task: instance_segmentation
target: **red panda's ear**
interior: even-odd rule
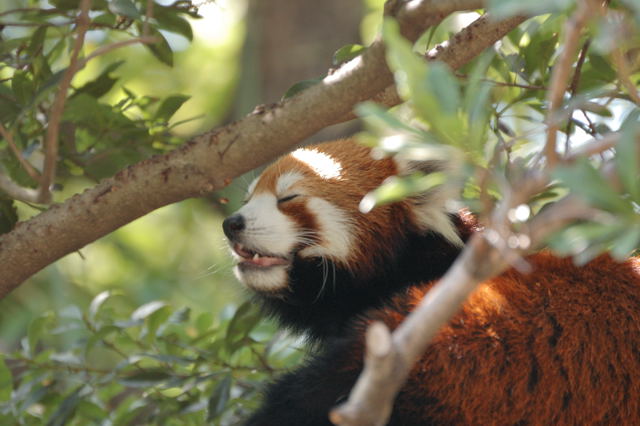
[[[455,213],[455,201],[458,200],[462,185],[460,177],[461,162],[456,154],[452,152],[450,156],[435,156],[421,160],[400,155],[394,157],[399,176],[407,176],[417,173],[429,174],[436,172],[445,174],[445,182],[425,192],[412,196],[409,200],[418,227],[424,232],[435,232],[440,234],[454,245],[461,246],[463,243],[451,218],[451,213]]]

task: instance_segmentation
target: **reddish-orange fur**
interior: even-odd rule
[[[618,264],[605,254],[579,269],[568,259],[561,259],[545,252],[528,257],[535,270],[530,274],[522,274],[512,269],[480,285],[453,320],[438,334],[423,357],[413,369],[410,378],[397,402],[395,410],[412,413],[415,419],[431,419],[440,424],[639,424],[640,413],[640,259],[633,259]],[[368,318],[382,320],[394,329],[422,299],[433,283],[410,289],[410,295],[397,296],[392,307],[374,312]],[[348,357],[354,360],[362,359],[362,346],[358,345]],[[356,362],[343,370],[360,369],[360,363]]]
[[[388,177],[398,173],[395,162],[390,158],[376,160],[371,157],[370,149],[353,141],[340,140],[333,142],[315,145],[308,148],[327,154],[342,166],[341,178],[337,179],[323,179],[306,164],[290,156],[283,157],[264,171],[254,191],[255,194],[266,192],[275,193],[277,180],[285,172],[298,172],[305,178],[293,187],[301,187],[307,194],[327,200],[348,214],[353,224],[354,236],[357,243],[352,249],[349,261],[350,267],[356,275],[364,278],[374,273],[376,264],[392,257],[399,234],[407,231],[406,217],[411,215],[411,202],[405,201],[378,207],[366,214],[359,211],[358,207],[363,195],[377,188]],[[299,223],[309,223],[313,217],[304,206],[303,200],[294,200],[281,208],[283,212]],[[399,226],[389,226],[390,221]]]
[[[394,425],[455,424],[481,425],[594,424],[640,424],[640,258],[617,263],[605,254],[580,268],[545,251],[526,258],[534,270],[526,275],[512,269],[479,285],[462,309],[435,337],[398,395],[390,421]],[[295,259],[288,276],[288,286],[282,299],[265,296],[262,302],[284,325],[308,332],[316,341],[317,354],[301,367],[270,386],[266,402],[247,424],[252,425],[327,425],[327,411],[348,394],[362,368],[364,331],[373,320],[381,320],[394,329],[411,312],[455,258],[461,248],[416,220],[421,204],[409,199],[361,213],[357,206],[364,195],[401,170],[392,159],[372,160],[369,149],[350,141],[340,141],[309,147],[328,155],[343,166],[341,178],[325,179],[293,155],[284,157],[265,170],[253,193],[275,193],[278,179],[284,172],[299,172],[304,178],[293,185],[293,192],[304,195],[276,207],[303,228],[317,231],[317,238],[322,240],[321,222],[308,207],[304,196],[322,198],[350,217],[354,239],[348,259],[329,259],[336,264],[332,275],[324,276],[317,259]],[[463,241],[478,228],[472,215],[463,212],[452,218]],[[324,279],[332,280],[323,292],[312,292],[309,298],[305,290],[325,285]],[[440,269],[431,266],[443,263]]]

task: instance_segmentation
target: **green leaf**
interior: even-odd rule
[[[464,109],[467,113],[468,118],[469,134],[468,147],[475,151],[481,155],[486,138],[485,137],[492,111],[490,100],[492,88],[491,84],[484,80],[488,69],[496,53],[492,50],[488,50],[479,57],[471,72],[465,92],[464,99]]]
[[[173,52],[169,44],[164,36],[155,27],[148,27],[149,35],[155,37],[158,41],[154,43],[145,44],[145,46],[158,60],[167,65],[171,67],[173,66]],[[138,30],[142,35],[142,25],[138,23]]]
[[[366,49],[364,46],[357,44],[349,44],[342,47],[335,52],[332,59],[332,65],[337,66],[354,58],[362,54]]]
[[[562,256],[572,255],[577,264],[583,265],[605,251],[613,240],[626,230],[626,226],[619,224],[607,224],[588,222],[569,226],[561,231],[553,234],[549,238],[549,244],[554,251]]]
[[[142,16],[133,3],[129,0],[111,0],[109,3],[108,8],[112,13],[123,16],[133,19],[138,19]]]
[[[163,100],[155,114],[154,118],[162,120],[168,122],[170,119],[185,102],[191,98],[187,95],[174,95],[170,96]]]
[[[10,370],[7,366],[4,360],[4,355],[0,353],[0,402],[6,402],[10,400],[13,388],[13,380],[12,375]]]
[[[0,194],[0,234],[6,233],[11,231],[14,227],[18,220],[17,210],[13,200],[7,198],[3,198]]]
[[[395,177],[387,179],[381,186],[370,192],[362,199],[359,208],[361,212],[367,213],[377,206],[390,203],[404,199],[410,196],[423,193],[446,182],[446,174],[439,172],[435,172],[426,175],[417,173],[406,177]]]
[[[528,15],[530,16],[563,11],[574,4],[574,0],[541,0],[533,1],[511,0],[489,0],[488,5],[488,11],[497,18],[503,18],[516,15]]]
[[[421,136],[420,131],[413,127],[406,124],[395,116],[387,109],[371,101],[366,101],[356,105],[355,110],[356,112],[366,123],[375,127],[381,131],[385,131],[389,129],[406,132],[409,132],[417,136]]]
[[[304,80],[296,83],[289,88],[282,97],[283,100],[290,98],[312,86],[316,85],[322,81],[322,79],[310,79],[308,80]]]
[[[467,124],[459,115],[460,99],[460,89],[457,81],[446,65],[440,62],[428,63],[415,54],[410,43],[400,34],[397,22],[387,17],[384,22],[383,29],[383,38],[387,46],[387,61],[394,72],[395,79],[399,94],[403,99],[411,101],[416,113],[428,124],[433,132],[441,142],[457,145],[463,145],[466,141],[465,135]]]
[[[640,110],[636,109],[630,113],[621,126],[621,138],[616,147],[616,153],[615,162],[617,171],[625,190],[629,193],[634,201],[640,204],[640,156],[638,140],[640,136]]]
[[[244,339],[249,333],[258,323],[261,319],[261,315],[258,309],[251,302],[244,302],[238,309],[228,325],[226,335],[226,340],[232,349],[235,349],[235,345]]]
[[[109,92],[119,78],[111,78],[110,74],[124,63],[124,59],[113,63],[106,67],[102,73],[92,81],[88,82],[81,87],[77,89],[73,96],[83,93],[91,96],[95,98],[99,98]]]
[[[35,319],[29,324],[27,334],[27,339],[29,346],[29,352],[32,357],[35,353],[35,350],[38,342],[45,331],[50,324],[54,316],[49,312],[48,312]]]
[[[230,396],[232,382],[232,378],[230,374],[227,374],[216,386],[208,402],[208,408],[207,421],[209,422],[215,419],[224,411]]]
[[[196,318],[195,325],[199,333],[202,334],[209,330],[212,326],[214,317],[211,312],[203,312]]]
[[[622,261],[627,258],[632,252],[640,247],[640,225],[635,225],[637,226],[625,229],[617,239],[613,243],[611,251],[612,257],[618,261]]]
[[[603,56],[592,53],[588,55],[588,63],[597,73],[600,79],[605,82],[609,83],[617,76],[616,71],[612,67],[609,61],[606,60]]]
[[[100,293],[96,296],[92,300],[89,307],[89,319],[92,323],[95,320],[96,316],[104,302],[114,294],[108,290]]]
[[[178,14],[174,8],[164,7],[156,4],[154,7],[154,16],[158,22],[158,26],[163,29],[183,36],[191,42],[193,39],[193,33],[191,25],[187,20],[180,16]]]
[[[35,57],[39,55],[42,55],[42,51],[44,43],[46,38],[47,26],[43,26],[37,28],[32,35],[29,45],[26,51],[29,57]]]
[[[591,204],[599,208],[609,211],[625,214],[633,214],[633,210],[630,203],[625,201],[620,197],[603,177],[600,172],[593,167],[587,159],[582,158],[577,161],[573,165],[556,167],[552,175],[566,184],[571,191],[582,197]]]
[[[77,414],[87,419],[93,420],[97,424],[101,424],[105,419],[109,418],[109,413],[98,405],[90,401],[86,400],[80,400],[77,406]]]
[[[137,322],[143,320],[158,310],[162,308],[167,305],[166,302],[158,301],[152,301],[141,306],[136,309],[131,315],[131,320]]]
[[[76,9],[79,7],[80,0],[50,0],[50,3],[54,6],[59,9],[65,10]]]
[[[57,409],[52,415],[47,423],[47,426],[63,426],[70,420],[73,415],[80,400],[80,394],[84,386],[85,385],[81,385],[63,400],[60,404]]]
[[[13,93],[16,99],[20,104],[25,105],[29,102],[35,91],[35,87],[33,83],[29,77],[28,77],[26,72],[20,71],[16,71],[13,76],[11,80],[11,85]]]
[[[118,379],[118,382],[125,386],[136,388],[145,388],[161,384],[171,378],[170,374],[163,370],[156,369],[156,370],[149,369],[149,370],[140,371],[126,377]]]

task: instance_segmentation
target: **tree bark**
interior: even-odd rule
[[[354,105],[375,96],[393,82],[392,75],[386,64],[383,44],[378,39],[362,55],[347,63],[320,83],[281,103],[266,107],[259,107],[242,120],[197,136],[174,151],[165,155],[153,157],[128,167],[114,176],[23,223],[19,223],[12,231],[0,237],[0,299],[5,296],[30,276],[49,264],[145,214],[165,205],[219,189],[230,183],[233,178],[279,156],[308,136],[327,126],[344,120],[351,112]],[[413,41],[425,30],[455,11],[482,8],[482,0],[424,0],[408,2],[390,1],[388,12],[396,15],[404,34]]]

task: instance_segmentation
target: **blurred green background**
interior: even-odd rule
[[[331,65],[331,54],[345,43],[369,43],[374,36],[380,23],[382,0],[316,5],[308,1],[288,7],[286,2],[235,0],[229,1],[201,2],[199,12],[203,19],[190,20],[194,34],[193,42],[172,33],[165,34],[175,53],[173,68],[162,64],[143,46],[132,46],[116,50],[91,62],[73,81],[76,87],[95,78],[109,64],[117,60],[125,61],[113,74],[119,78],[117,85],[102,99],[112,104],[124,97],[123,86],[140,96],[161,97],[179,93],[191,97],[172,118],[172,123],[185,122],[172,129],[181,140],[247,114],[256,104],[276,101],[296,81],[322,76]],[[117,290],[123,294],[118,303],[127,303],[127,311],[153,300],[162,300],[177,308],[188,305],[194,313],[211,312],[217,315],[227,306],[237,306],[243,299],[243,291],[231,273],[231,262],[220,225],[223,218],[238,207],[239,200],[251,176],[238,179],[226,190],[207,199],[195,199],[162,208],[130,224],[45,268],[0,302],[0,351],[7,352],[16,349],[30,322],[47,311],[60,312],[74,305],[85,311],[95,295],[105,290]],[[86,179],[66,179],[63,189],[54,196],[59,202],[95,183]],[[342,15],[350,21],[336,23],[337,41],[317,37],[313,31],[327,34],[326,22]],[[110,41],[99,31],[89,31],[84,54]],[[0,12],[33,4],[20,0],[3,0]],[[20,220],[26,219],[39,211],[18,202]],[[29,29],[17,27],[9,30],[16,36],[26,34]],[[309,22],[298,20],[302,13],[318,18]],[[282,34],[271,34],[265,28],[282,28]],[[289,38],[289,45],[280,45],[282,38]],[[306,42],[302,39],[304,31],[311,34]]]

